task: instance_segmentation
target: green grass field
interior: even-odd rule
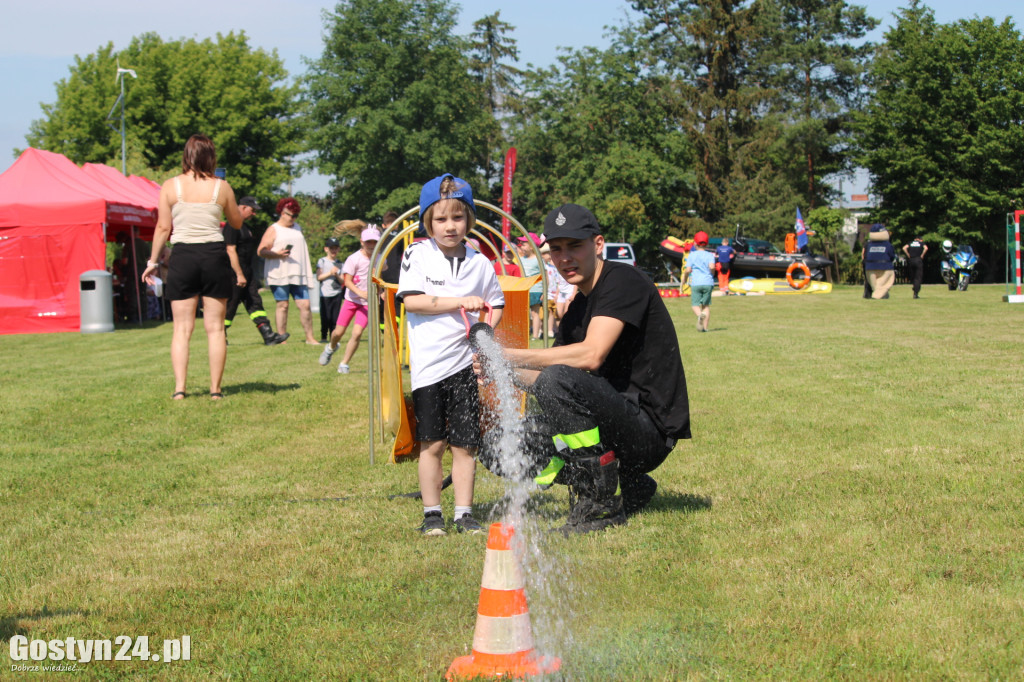
[[[649,511],[622,527],[578,539],[543,538],[545,576],[531,572],[531,613],[539,649],[561,657],[566,680],[787,679],[1019,679],[1024,676],[1024,362],[1024,306],[1001,303],[1002,287],[975,286],[963,293],[927,286],[917,302],[902,285],[888,301],[862,300],[859,288],[839,288],[830,295],[715,298],[710,334],[697,334],[687,298],[666,300],[677,324],[692,405],[693,439],[680,445],[655,475],[661,487]],[[79,679],[437,680],[472,643],[485,540],[480,537],[419,538],[419,502],[387,496],[417,489],[415,465],[368,464],[366,346],[361,348],[347,377],[316,364],[319,349],[296,342],[267,349],[242,315],[231,339],[222,402],[209,401],[205,335],[196,330],[187,401],[171,402],[170,324],[97,335],[0,336],[4,389],[0,398],[0,627],[2,679],[21,679],[7,644],[15,634],[43,640],[148,636],[154,653],[164,638],[191,637],[190,662],[117,661],[77,664]],[[540,526],[560,524],[566,508],[565,490],[552,489],[533,498]],[[502,494],[503,482],[479,469],[476,516],[485,519]],[[69,673],[39,673],[27,679],[65,679]]]

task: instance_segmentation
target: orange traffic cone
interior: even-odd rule
[[[539,657],[534,649],[529,615],[522,573],[511,548],[514,529],[501,523],[493,523],[489,530],[472,654],[455,659],[446,673],[446,680],[469,679],[483,677],[513,677],[517,678],[554,672],[560,668],[561,661],[557,658]]]

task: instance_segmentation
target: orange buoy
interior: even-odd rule
[[[786,280],[790,287],[799,290],[807,286],[811,280],[811,273],[807,265],[799,261],[794,261],[788,268],[786,272]],[[793,278],[793,272],[797,269],[803,270],[804,278],[797,283]]]

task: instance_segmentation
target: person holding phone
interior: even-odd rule
[[[265,280],[276,301],[276,319],[279,335],[287,334],[287,320],[290,295],[295,301],[300,313],[300,322],[304,330],[307,344],[319,345],[313,334],[313,329],[309,295],[310,286],[314,279],[308,247],[301,231],[296,228],[296,219],[302,208],[292,196],[279,201],[276,208],[279,217],[278,221],[268,227],[258,247],[258,255],[265,259]]]

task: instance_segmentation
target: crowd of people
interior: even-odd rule
[[[455,504],[450,529],[477,534],[484,530],[472,514],[477,457],[498,475],[509,475],[481,428],[478,384],[491,379],[467,338],[466,323],[501,325],[505,302],[498,275],[541,275],[529,299],[532,336],[554,338],[550,348],[504,349],[507,361],[515,368],[515,382],[536,399],[534,413],[528,416],[524,448],[532,463],[528,473],[541,486],[568,485],[570,507],[564,533],[586,532],[620,524],[649,504],[658,486],[649,474],[665,460],[678,439],[690,437],[686,385],[674,327],[654,284],[634,267],[602,261],[602,227],[586,208],[566,203],[547,216],[543,237],[532,232],[518,240],[518,258],[509,251],[492,263],[467,235],[477,216],[471,187],[465,181],[446,173],[424,184],[420,198],[420,222],[428,238],[415,241],[383,268],[384,279],[397,285],[396,300],[404,305],[408,321],[409,360],[423,508],[422,535],[437,536],[448,532],[441,506],[443,454],[451,449]],[[240,302],[268,346],[286,341],[289,301],[296,302],[306,343],[319,345],[313,333],[309,291],[316,281],[322,305],[322,338],[328,338],[318,362],[328,364],[349,327],[352,331],[338,372],[346,373],[368,322],[370,262],[382,229],[370,223],[360,233],[360,248],[341,262],[339,241],[328,237],[314,273],[305,236],[295,222],[302,208],[294,198],[281,199],[276,207],[279,218],[257,241],[248,221],[260,207],[252,196],[236,201],[233,188],[215,175],[216,153],[211,139],[194,134],[184,146],[182,172],[162,185],[152,253],[139,279],[152,287],[161,279],[173,316],[171,356],[175,384],[172,400],[185,399],[190,340],[200,306],[208,344],[211,400],[221,400],[227,335]],[[276,333],[263,307],[253,266],[256,255],[266,261],[264,277],[275,301]],[[391,213],[384,216],[385,230],[397,216]],[[550,311],[545,329],[542,305]]]
[[[487,370],[466,336],[467,323],[501,325],[505,301],[498,276],[537,277],[529,292],[531,338],[553,340],[553,346],[503,349],[518,386],[536,399],[524,423],[529,475],[541,488],[560,483],[569,486],[570,509],[563,533],[587,532],[619,524],[646,507],[658,488],[650,473],[664,461],[678,440],[690,437],[689,406],[676,331],[655,285],[636,268],[603,259],[604,239],[601,226],[588,208],[564,203],[546,216],[542,235],[529,231],[491,261],[468,232],[477,219],[472,189],[465,181],[447,173],[425,183],[420,194],[419,221],[427,236],[404,249],[391,248],[381,273],[407,314],[411,382],[424,519],[418,530],[435,537],[449,532],[441,506],[444,452],[451,450],[455,502],[451,528],[461,532],[483,532],[472,513],[476,460],[503,477],[512,475],[481,428],[478,384],[489,380]],[[211,400],[221,400],[227,335],[241,303],[267,346],[286,342],[290,301],[295,301],[306,344],[323,346],[318,363],[327,366],[351,328],[338,372],[346,375],[369,321],[371,260],[383,233],[379,225],[362,223],[359,248],[341,260],[339,240],[329,237],[314,270],[307,241],[297,222],[302,206],[290,196],[276,204],[277,220],[258,238],[249,221],[260,208],[253,196],[236,200],[232,186],[215,175],[216,153],[210,138],[194,134],[184,146],[182,172],[161,186],[156,231],[144,270],[126,234],[117,236],[123,255],[115,262],[125,292],[134,292],[140,315],[140,280],[152,288],[161,284],[174,321],[171,348],[175,400],[185,399],[190,343],[200,305],[207,339]],[[706,232],[697,232],[684,264],[698,331],[708,332],[712,292],[727,293],[734,252],[726,239],[712,252]],[[873,225],[863,252],[867,297],[888,298],[896,255],[885,227]],[[920,289],[926,244],[917,238],[903,249],[910,263],[915,299]],[[259,285],[261,273],[275,301],[276,333],[263,306]],[[313,333],[310,294],[320,297],[321,334],[319,343]],[[397,216],[392,211],[382,218],[384,235]],[[256,271],[257,256],[266,263],[263,273]]]

